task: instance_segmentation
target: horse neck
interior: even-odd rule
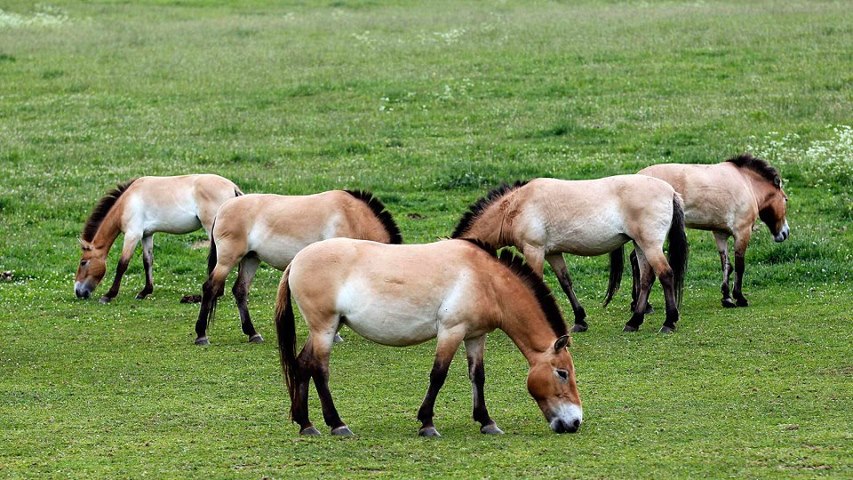
[[[505,200],[502,198],[497,200],[487,207],[472,223],[463,237],[474,238],[486,243],[495,248],[500,248],[513,244],[510,228],[506,221],[506,213],[502,205]]]
[[[524,296],[520,296],[517,291],[498,292],[498,305],[501,310],[497,327],[506,333],[532,366],[548,349],[552,348],[557,337],[548,321],[537,300],[531,292],[525,292]]]
[[[744,176],[749,184],[758,209],[759,211],[765,208],[774,196],[775,192],[775,187],[757,173],[748,170],[743,172],[742,172]]]
[[[122,230],[121,221],[121,214],[122,208],[119,201],[110,210],[100,224],[93,238],[90,242],[95,250],[103,252],[105,257],[109,250]]]

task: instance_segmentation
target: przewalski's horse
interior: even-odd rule
[[[75,278],[75,295],[80,298],[88,298],[102,280],[106,272],[106,261],[109,251],[120,233],[124,233],[123,247],[113,283],[109,291],[101,298],[101,302],[109,302],[119,293],[120,283],[137,245],[141,241],[146,284],[136,298],[143,299],[153,291],[153,234],[159,232],[182,234],[191,232],[203,227],[209,236],[215,214],[222,202],[243,194],[234,183],[220,176],[207,174],[165,177],[146,176],[131,180],[118,186],[100,200],[87,220],[80,240],[82,256]]]
[[[288,196],[269,194],[249,194],[226,202],[218,211],[213,229],[208,260],[208,279],[203,285],[201,306],[195,329],[197,334],[196,345],[208,345],[207,328],[214,315],[218,298],[223,295],[225,282],[228,275],[235,266],[239,266],[237,279],[232,289],[239,311],[243,331],[254,344],[264,340],[252,325],[248,309],[248,296],[250,285],[261,260],[279,270],[284,270],[298,252],[311,243],[334,237],[346,237],[398,244],[402,242],[401,234],[391,215],[379,199],[366,191],[335,190],[307,196]]]
[[[790,233],[786,215],[787,200],[778,171],[765,161],[747,154],[743,154],[721,163],[710,165],[672,164],[659,164],[648,167],[637,173],[662,179],[672,185],[684,200],[685,221],[688,228],[708,230],[713,233],[720,256],[723,276],[721,286],[723,307],[747,306],[748,302],[742,293],[742,284],[745,267],[745,254],[755,222],[759,217],[767,226],[777,243],[787,239]],[[728,240],[729,236],[734,236],[734,271],[736,275],[733,290],[730,295],[729,283],[732,267],[728,253]]]
[[[650,288],[656,275],[661,279],[666,300],[666,319],[660,331],[669,333],[676,328],[688,254],[681,200],[672,187],[665,182],[642,175],[620,175],[601,179],[572,181],[542,178],[498,187],[472,205],[456,227],[452,238],[475,238],[497,247],[513,246],[520,250],[533,270],[542,276],[544,259],[550,264],[569,299],[575,316],[574,332],[587,330],[586,314],[573,291],[571,278],[562,255],[566,253],[585,256],[610,254],[610,279],[604,305],[608,304],[619,287],[624,266],[623,245],[632,240],[639,253],[642,274],[640,283],[641,299],[623,331],[636,331],[643,322]],[[664,254],[663,244],[669,239],[669,261]]]
[[[433,422],[435,401],[454,355],[464,341],[473,393],[473,419],[481,424],[481,433],[496,434],[503,433],[489,415],[484,398],[485,374],[483,360],[487,332],[503,329],[530,363],[526,386],[555,433],[576,432],[582,421],[582,410],[571,356],[566,347],[570,339],[558,306],[544,282],[508,251],[498,259],[490,247],[466,240],[448,240],[422,245],[386,245],[365,241],[339,238],[316,243],[302,250],[284,272],[278,290],[275,319],[282,368],[291,401],[291,419],[300,425],[302,434],[320,434],[308,418],[308,387],[312,377],[322,405],[323,418],[335,436],[352,434],[337,412],[328,386],[330,353],[336,331],[342,323],[370,341],[390,346],[411,346],[437,337],[436,354],[425,399],[418,413],[421,436],[439,436]],[[296,356],[296,331],[292,301],[296,302],[310,331],[302,351]]]

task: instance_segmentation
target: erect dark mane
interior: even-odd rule
[[[485,196],[481,198],[469,207],[468,211],[464,214],[455,229],[451,237],[454,238],[459,238],[464,235],[474,222],[490,205],[510,192],[519,188],[527,184],[527,181],[517,181],[511,185],[504,183],[491,191]]]
[[[735,165],[740,168],[745,168],[753,171],[757,173],[776,187],[781,189],[781,179],[778,171],[765,160],[753,156],[749,154],[742,154],[725,161]]]
[[[344,190],[349,194],[365,203],[380,221],[389,235],[391,244],[400,244],[403,242],[401,233],[391,214],[386,208],[382,202],[369,191],[357,190]]]
[[[136,177],[122,184],[117,185],[117,187],[103,196],[92,211],[85,224],[82,234],[82,240],[88,242],[92,241],[102,222],[111,209],[121,196],[136,179]]]
[[[518,276],[520,280],[527,285],[534,294],[548,322],[555,334],[559,337],[567,334],[568,330],[558,305],[549,288],[539,276],[524,262],[522,257],[514,255],[510,250],[504,249],[496,259]],[[463,238],[465,240],[479,247],[494,257],[496,250],[490,245],[475,239]]]

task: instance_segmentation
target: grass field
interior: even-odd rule
[[[849,1],[472,2],[334,1],[57,1],[46,3],[0,1],[0,271],[13,272],[0,283],[0,478],[312,478],[316,477],[801,478],[853,476],[853,267],[853,29]],[[664,315],[652,314],[638,334],[621,334],[631,298],[626,284],[606,311],[599,306],[606,286],[606,258],[567,258],[592,328],[574,337],[573,355],[586,416],[575,435],[553,435],[525,389],[526,362],[502,332],[490,335],[486,355],[487,401],[505,436],[481,436],[470,417],[470,388],[461,351],[435,407],[440,439],[418,439],[416,413],[426,389],[434,342],[407,349],[380,348],[348,332],[333,353],[331,389],[354,438],[300,438],[290,422],[270,321],[279,272],[262,267],[253,286],[251,309],[267,344],[245,344],[232,299],[222,300],[208,349],[192,345],[197,305],[178,304],[180,296],[200,291],[207,251],[190,248],[205,235],[155,236],[155,293],[144,302],[132,299],[143,283],[141,260],[135,257],[118,298],[109,305],[75,300],[72,285],[79,254],[77,235],[96,200],[117,183],[135,176],[212,172],[231,178],[247,192],[302,194],[343,187],[374,191],[394,214],[407,242],[428,242],[449,234],[467,206],[502,181],[539,177],[590,178],[635,171],[654,162],[715,163],[744,150],[762,156],[781,169],[789,199],[790,240],[777,245],[762,225],[747,252],[746,309],[725,310],[719,307],[718,257],[710,234],[689,231],[692,252],[679,331],[667,337],[656,333]],[[312,418],[322,424],[317,399],[312,395]],[[546,281],[559,293],[557,281],[547,268]],[[557,294],[563,312],[571,312],[563,294]],[[658,287],[651,302],[663,304]]]

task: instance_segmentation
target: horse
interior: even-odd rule
[[[284,270],[298,252],[311,243],[334,237],[349,237],[396,244],[402,243],[402,236],[390,213],[378,198],[368,191],[334,190],[316,194],[301,196],[289,196],[270,194],[250,194],[229,200],[220,207],[214,222],[208,258],[208,279],[203,283],[201,306],[195,328],[197,345],[208,345],[207,328],[214,316],[218,298],[223,295],[225,280],[234,267],[239,265],[237,278],[232,289],[237,304],[243,331],[252,343],[261,343],[264,339],[256,330],[251,321],[248,308],[248,295],[250,286],[260,262],[263,261],[277,269]]]
[[[340,419],[329,389],[329,358],[335,332],[343,323],[364,338],[383,345],[400,347],[414,345],[437,337],[436,352],[427,392],[416,417],[421,423],[418,433],[422,436],[440,436],[433,422],[435,400],[445,381],[453,356],[464,341],[473,396],[473,419],[481,424],[480,431],[485,434],[503,434],[488,412],[484,395],[485,372],[483,358],[487,333],[501,328],[512,340],[528,361],[527,389],[555,433],[576,432],[583,419],[572,357],[567,348],[570,338],[562,315],[548,287],[531,269],[507,251],[497,258],[493,248],[472,240],[447,240],[421,245],[387,245],[361,240],[338,238],[315,243],[298,253],[282,275],[277,294],[275,321],[282,371],[291,401],[291,419],[299,424],[301,435],[320,434],[308,418],[308,387],[312,377],[322,405],[323,416],[333,435],[352,435],[350,428]],[[308,336],[298,357],[292,301],[296,303],[308,327]]]
[[[120,233],[124,233],[122,250],[112,287],[99,301],[106,304],[118,295],[121,281],[137,245],[141,242],[143,263],[145,274],[145,287],[137,294],[136,299],[143,299],[153,292],[153,234],[159,232],[182,234],[192,232],[202,227],[209,236],[215,214],[222,202],[244,194],[231,180],[210,173],[167,177],[145,176],[121,184],[101,198],[87,220],[79,240],[82,250],[82,255],[75,278],[75,293],[78,298],[88,298],[102,280],[106,272],[106,261],[109,251]]]
[[[712,231],[716,243],[722,268],[721,301],[723,308],[745,307],[749,304],[742,292],[742,285],[745,268],[745,255],[756,220],[760,218],[767,226],[776,242],[783,242],[789,237],[790,231],[786,216],[787,200],[778,171],[766,161],[748,154],[741,154],[720,163],[709,165],[677,164],[657,164],[642,169],[637,173],[661,179],[669,183],[683,197],[686,228]],[[728,237],[733,237],[735,260],[733,267],[728,254]],[[730,295],[729,280],[733,269],[736,275],[734,285]]]
[[[641,274],[640,287],[641,297],[623,331],[630,332],[637,331],[644,320],[649,291],[656,275],[661,279],[666,300],[666,319],[660,331],[666,333],[674,331],[678,320],[688,253],[681,199],[670,185],[660,180],[640,175],[620,175],[592,180],[565,180],[542,178],[499,186],[470,206],[455,228],[452,238],[476,238],[497,247],[513,246],[520,250],[536,274],[543,275],[544,259],[550,264],[571,304],[575,318],[574,333],[588,330],[586,315],[573,290],[572,281],[563,257],[564,252],[588,257],[610,253],[610,276],[604,306],[608,304],[619,287],[624,266],[623,244],[631,240],[640,254]],[[664,241],[669,240],[669,259],[663,254]]]

